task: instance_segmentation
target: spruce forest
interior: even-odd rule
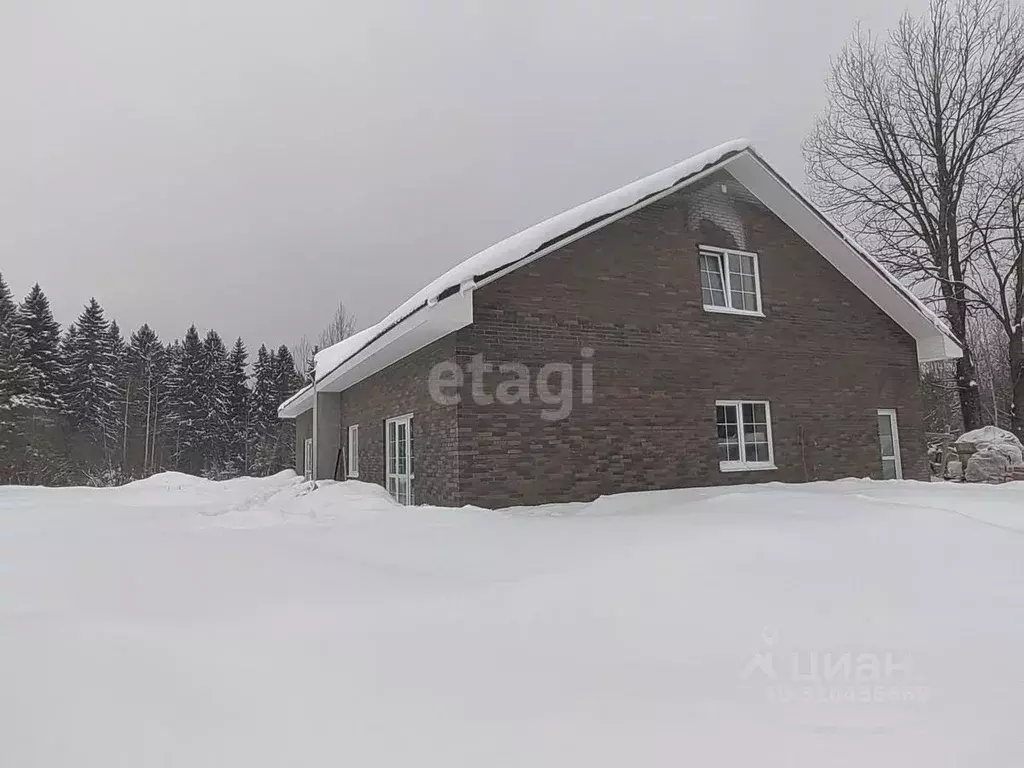
[[[165,343],[145,324],[125,338],[116,322],[107,319],[99,303],[91,298],[76,321],[61,331],[42,289],[37,283],[19,305],[0,274],[0,484],[111,486],[169,469],[221,480],[241,475],[267,475],[294,465],[294,424],[277,418],[277,405],[304,384],[289,350],[283,345],[272,351],[261,345],[250,370],[248,350],[240,337],[230,348],[214,329],[201,336],[194,325],[181,338]]]

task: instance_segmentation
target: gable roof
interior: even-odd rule
[[[536,224],[466,259],[429,284],[378,323],[315,355],[317,389],[324,391],[340,391],[423,346],[472,322],[472,290],[724,168],[917,340],[919,360],[926,361],[958,357],[962,354],[954,336],[936,315],[865,250],[755,152],[747,140],[733,140]],[[292,419],[312,406],[312,385],[280,404],[279,415]]]

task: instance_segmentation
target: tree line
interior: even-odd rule
[[[1003,0],[933,0],[920,17],[907,13],[887,35],[877,36],[859,27],[832,64],[828,85],[829,102],[804,145],[808,177],[816,201],[862,239],[887,267],[905,281],[944,318],[964,352],[955,363],[926,366],[925,390],[932,431],[969,429],[996,422],[1024,438],[1024,9]]]
[[[220,479],[241,475],[266,475],[294,465],[294,424],[277,418],[277,406],[304,383],[288,347],[260,347],[250,370],[248,349],[239,337],[229,349],[215,329],[202,336],[193,324],[181,338],[164,344],[146,323],[126,337],[94,298],[87,303],[77,320],[61,331],[42,289],[37,283],[19,305],[0,274],[0,484],[111,485],[170,469]]]

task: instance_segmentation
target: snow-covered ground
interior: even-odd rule
[[[1018,766],[1024,762],[1024,484],[991,487],[857,481],[794,486],[774,485],[622,495],[587,504],[502,511],[398,507],[374,486],[354,483],[310,487],[289,474],[217,483],[165,474],[117,490],[0,488],[0,765],[13,767],[268,766],[818,766]]]

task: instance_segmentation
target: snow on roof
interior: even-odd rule
[[[746,139],[730,141],[543,221],[481,251],[452,268],[411,297],[381,321],[318,353],[315,358],[316,378],[319,383],[356,355],[415,313],[462,290],[472,290],[479,281],[531,257],[644,201],[683,184],[717,167],[725,166],[738,157],[748,155],[756,159],[770,175],[785,187],[844,242],[847,248],[858,255],[942,335],[956,344],[955,338],[939,317],[840,227],[760,157]],[[306,387],[281,404],[279,411],[290,405],[305,406],[312,387]]]
[[[278,413],[279,417],[283,417],[282,412],[286,411],[290,405],[304,398],[308,395],[311,395],[312,384],[307,384],[284,401],[278,406]]]
[[[364,329],[317,353],[315,357],[315,361],[318,381],[328,372],[368,343],[382,330],[382,322]]]
[[[748,140],[741,139],[728,142],[698,154],[684,161],[557,215],[522,231],[472,256],[449,270],[418,292],[378,323],[316,354],[316,376],[319,381],[375,339],[429,302],[460,288],[464,284],[501,269],[540,250],[557,239],[589,224],[636,204],[644,199],[675,186],[686,179],[750,147]]]

